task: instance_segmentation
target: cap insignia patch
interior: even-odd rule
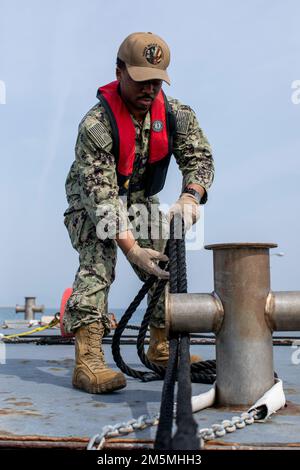
[[[160,63],[163,57],[163,55],[162,48],[157,44],[149,44],[149,45],[145,47],[143,54],[148,62],[153,65],[156,65]]]

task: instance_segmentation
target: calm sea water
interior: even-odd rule
[[[14,320],[18,319],[20,320],[24,319],[24,314],[18,313],[17,315],[15,312],[15,307],[0,307],[0,324],[5,320]],[[145,310],[143,309],[137,309],[130,321],[130,324],[140,324],[142,320]],[[50,315],[55,313],[60,309],[50,308],[46,308],[43,314],[38,313],[34,315],[36,319],[40,319],[42,315]],[[125,312],[125,309],[115,308],[109,308],[109,312],[114,313],[118,321]]]

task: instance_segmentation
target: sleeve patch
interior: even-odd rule
[[[190,117],[191,115],[190,111],[186,110],[178,110],[176,114],[177,129],[177,133],[186,135],[188,132],[189,125],[190,121]]]
[[[100,147],[105,149],[107,147],[111,144],[112,140],[112,139],[104,125],[100,122],[98,122],[95,124],[87,130],[88,134],[95,144]]]

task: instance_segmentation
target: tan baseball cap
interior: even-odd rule
[[[158,36],[150,32],[137,32],[129,35],[122,43],[116,56],[123,61],[126,65],[128,73],[134,81],[143,81],[155,79],[162,79],[170,85],[170,80],[166,70],[170,62],[170,51],[168,46],[164,40]]]

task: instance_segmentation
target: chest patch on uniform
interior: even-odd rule
[[[112,139],[108,132],[106,128],[102,123],[103,122],[98,122],[91,127],[87,130],[87,131],[89,135],[95,144],[100,147],[105,149],[107,147],[112,143]]]
[[[178,110],[176,114],[177,129],[177,133],[186,135],[188,132],[189,125],[190,121],[190,115],[191,115],[190,111],[186,110]]]
[[[155,120],[152,124],[152,130],[156,132],[158,132],[162,131],[163,127],[163,122],[159,120]]]

